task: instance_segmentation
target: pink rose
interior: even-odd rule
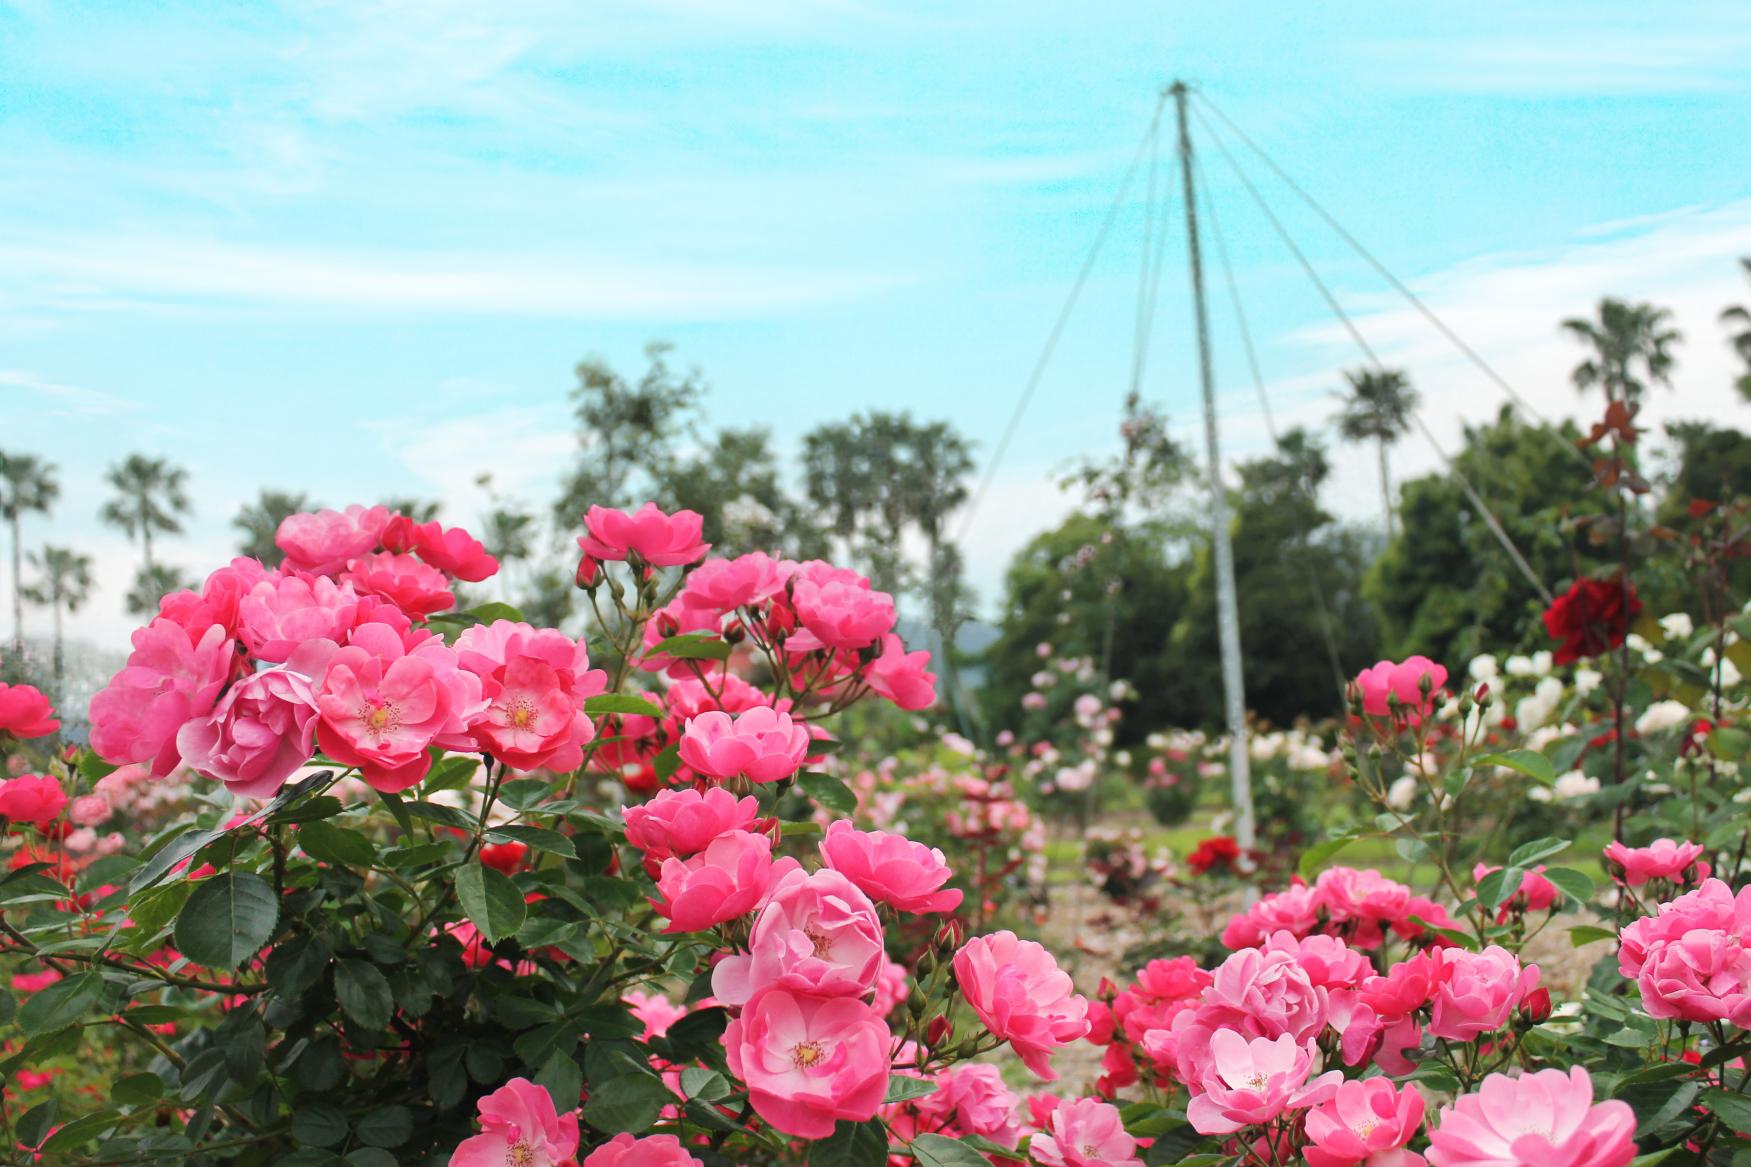
[[[458,667],[457,655],[438,638],[426,639],[409,649],[395,629],[380,623],[368,623],[355,630],[348,645],[335,652],[317,688],[316,701],[320,717],[316,735],[324,753],[344,764],[359,767],[364,780],[375,789],[392,792],[406,789],[422,779],[430,767],[429,747],[464,748],[474,745],[467,731],[486,706],[478,677]]]
[[[806,651],[821,648],[838,650],[867,648],[892,629],[895,622],[894,599],[886,593],[871,589],[868,585],[834,580],[819,582],[809,578],[798,578],[793,585],[793,601],[800,628],[787,642],[789,649]]]
[[[60,728],[60,721],[54,718],[52,705],[48,698],[32,685],[10,685],[0,682],[0,733],[9,733],[18,738],[25,739],[47,736]]]
[[[559,1115],[547,1090],[520,1076],[480,1099],[477,1105],[482,1133],[462,1141],[451,1155],[449,1167],[506,1167],[507,1163],[523,1167],[557,1167],[575,1153],[580,1138],[576,1110]]]
[[[276,543],[285,554],[287,567],[321,575],[333,575],[353,560],[369,553],[377,547],[381,536],[391,517],[387,508],[382,506],[367,508],[354,504],[341,513],[330,510],[292,515],[283,520],[276,533]]]
[[[696,563],[705,558],[711,546],[701,540],[702,516],[688,509],[667,515],[653,502],[648,502],[632,515],[610,508],[591,506],[584,517],[588,535],[577,538],[584,560],[598,562],[624,561],[634,557],[648,567],[673,567]]]
[[[842,873],[874,901],[885,903],[899,911],[918,913],[949,913],[960,905],[962,891],[941,887],[951,876],[942,852],[894,833],[856,830],[847,819],[831,822],[819,847],[825,866]]]
[[[1279,950],[1244,949],[1229,956],[1215,971],[1198,1008],[1198,1022],[1211,1028],[1228,1028],[1249,1036],[1275,1037],[1286,1034],[1297,1040],[1316,1038],[1327,1022],[1327,998],[1324,990],[1315,986],[1296,955]]]
[[[874,1116],[885,1099],[889,1075],[890,1030],[870,1006],[855,998],[810,996],[779,987],[762,988],[728,1026],[722,1038],[731,1071],[747,1085],[754,1110],[778,1131],[800,1138],[819,1139],[832,1134],[837,1119],[862,1122]]]
[[[779,562],[762,552],[753,552],[733,558],[709,560],[689,575],[680,596],[680,604],[691,609],[703,609],[715,614],[727,613],[741,607],[762,604],[785,589],[786,577]]]
[[[424,562],[451,577],[469,582],[480,582],[496,574],[500,565],[495,557],[487,553],[483,544],[462,528],[444,528],[435,520],[416,525],[409,517],[398,515],[387,525],[381,538],[383,546],[390,551],[415,553]]]
[[[482,750],[517,770],[546,769],[564,773],[582,764],[582,747],[594,737],[594,726],[584,712],[585,700],[606,690],[606,672],[590,669],[585,645],[553,629],[537,630],[526,624],[501,620],[465,629],[453,644],[460,666],[480,678],[488,709],[472,726],[474,738]]]
[[[1319,897],[1311,887],[1298,883],[1282,891],[1264,896],[1248,910],[1231,918],[1221,934],[1222,944],[1231,949],[1255,947],[1275,932],[1286,931],[1298,936],[1309,934],[1317,926],[1320,907]]]
[[[1395,707],[1413,725],[1418,724],[1431,708],[1449,676],[1446,668],[1420,655],[1398,663],[1383,660],[1358,675],[1354,682],[1362,697],[1364,714],[1375,717],[1388,717]],[[1423,692],[1426,679],[1428,692]]]
[[[951,1067],[936,1074],[937,1091],[918,1099],[913,1105],[925,1123],[924,1130],[940,1130],[981,1136],[1009,1149],[1015,1147],[1021,1136],[1020,1101],[1004,1082],[999,1068],[991,1064],[971,1063]]]
[[[907,999],[909,988],[908,975],[905,967],[891,960],[884,959],[875,984],[873,1006],[882,1017],[890,1017],[897,1006]]]
[[[760,904],[774,880],[801,866],[788,857],[773,862],[768,838],[740,830],[725,833],[712,841],[701,853],[688,860],[672,858],[663,861],[657,883],[660,899],[651,901],[658,913],[670,921],[664,933],[700,931],[751,912]]]
[[[390,623],[404,632],[410,624],[405,613],[381,597],[361,597],[350,583],[338,583],[326,577],[290,576],[258,582],[239,602],[239,635],[253,656],[271,663],[284,662],[301,643],[319,638],[342,643],[356,626],[372,620]]]
[[[1309,1111],[1305,1128],[1309,1144],[1303,1150],[1309,1167],[1423,1167],[1423,1157],[1404,1149],[1418,1131],[1424,1117],[1425,1101],[1415,1085],[1407,1084],[1401,1088],[1383,1077],[1341,1083],[1332,1097]]]
[[[177,736],[177,747],[185,763],[206,776],[221,780],[233,794],[254,798],[270,798],[313,754],[317,715],[314,677],[321,675],[337,647],[331,642],[317,639],[298,649],[286,666],[252,673],[230,687],[210,714],[185,722]]]
[[[153,777],[168,775],[179,762],[175,736],[186,721],[210,713],[223,685],[230,679],[237,657],[236,646],[219,624],[212,625],[192,643],[189,633],[169,619],[158,618],[132,634],[133,649],[126,664],[92,700],[90,710],[92,748],[107,761],[117,764],[149,763]]]
[[[67,804],[68,798],[60,783],[53,776],[25,774],[0,782],[0,817],[13,822],[44,826],[56,818]]]
[[[443,573],[409,554],[380,552],[352,560],[341,578],[361,594],[382,597],[412,616],[422,617],[451,608],[454,604],[454,596]]]
[[[1635,1116],[1629,1105],[1619,1099],[1593,1104],[1593,1085],[1586,1069],[1577,1066],[1568,1071],[1548,1069],[1515,1077],[1494,1073],[1485,1078],[1475,1093],[1462,1096],[1440,1111],[1439,1124],[1430,1136],[1429,1161],[1436,1167],[1625,1167],[1635,1156]]]
[[[1429,1032],[1437,1037],[1468,1042],[1502,1028],[1525,996],[1537,986],[1541,975],[1536,965],[1521,966],[1515,955],[1494,944],[1476,953],[1454,948],[1442,952],[1441,975],[1435,991]]]
[[[1089,1028],[1086,999],[1075,992],[1070,977],[1060,969],[1051,954],[1036,942],[1019,940],[1013,932],[1001,931],[969,940],[954,956],[954,974],[964,997],[993,1035],[1008,1042],[1031,1071],[1044,1080],[1057,1078],[1049,1063],[1050,1054],[1058,1047],[1085,1036]]]
[[[81,827],[94,827],[103,823],[113,816],[114,810],[107,796],[96,792],[73,798],[69,814],[70,820]]]
[[[644,852],[647,863],[672,858],[687,858],[704,850],[715,838],[733,831],[748,831],[759,816],[759,802],[751,796],[738,798],[722,787],[712,787],[702,792],[690,788],[662,791],[645,804],[629,806],[623,812],[628,842]]]
[[[929,671],[930,655],[926,649],[908,653],[899,637],[889,632],[881,638],[881,654],[868,666],[867,681],[875,693],[904,710],[913,711],[929,708],[936,701],[935,674]]]
[[[1299,938],[1287,931],[1280,931],[1273,934],[1262,946],[1263,952],[1282,952],[1294,958],[1314,986],[1324,989],[1356,987],[1373,973],[1373,967],[1366,955],[1350,947],[1340,938],[1323,935],[1315,935]]]
[[[617,1135],[608,1143],[592,1151],[582,1160],[581,1167],[702,1167],[701,1161],[687,1152],[675,1135],[657,1135],[638,1137],[623,1132]]]
[[[622,1002],[627,1004],[633,1017],[643,1023],[645,1027],[642,1037],[646,1040],[665,1035],[672,1024],[688,1014],[687,1006],[674,1004],[668,997],[656,993],[648,994],[638,990],[629,990],[622,995]]]
[[[1723,881],[1711,877],[1697,889],[1659,907],[1656,916],[1639,918],[1622,930],[1619,957],[1620,972],[1636,980],[1647,1012],[1657,1018],[1710,1022],[1729,1021],[1742,1027],[1751,1024],[1751,886],[1735,895]]]
[[[680,761],[702,775],[719,780],[743,775],[755,782],[772,782],[792,775],[804,761],[810,739],[807,728],[793,723],[789,715],[760,705],[734,716],[714,710],[687,720],[679,745]]]
[[[1309,1082],[1314,1056],[1313,1042],[1299,1043],[1287,1033],[1274,1039],[1259,1037],[1249,1039],[1229,1030],[1217,1030],[1210,1038],[1211,1060],[1199,1085],[1202,1091],[1187,1104],[1187,1117],[1194,1129],[1203,1134],[1230,1134],[1244,1127],[1267,1124],[1289,1110],[1313,1106],[1332,1096],[1343,1076],[1340,1071],[1330,1071]]]
[[[746,955],[728,955],[713,968],[712,993],[727,1005],[743,1005],[760,986],[776,985],[819,996],[862,996],[873,989],[886,956],[882,928],[870,899],[844,876],[827,868],[808,874],[797,868],[775,880],[754,922]]]
[[[1706,849],[1701,844],[1675,841],[1669,838],[1661,838],[1644,847],[1631,848],[1618,841],[1613,841],[1604,848],[1604,857],[1623,871],[1619,880],[1630,887],[1639,887],[1656,878],[1681,883],[1693,882],[1687,875],[1695,867],[1694,880],[1706,879],[1709,874],[1709,864],[1697,862]]]
[[[1046,1167],[1144,1167],[1137,1155],[1137,1142],[1125,1130],[1120,1113],[1114,1105],[1091,1098],[1077,1098],[1051,1107],[1042,1124],[1041,1132],[1032,1139],[1029,1149],[1033,1159]]]

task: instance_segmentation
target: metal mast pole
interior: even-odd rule
[[[1192,149],[1187,120],[1188,85],[1178,80],[1168,89],[1176,104],[1179,158],[1184,192],[1204,420],[1216,573],[1218,625],[1227,726],[1230,738],[1230,768],[1236,839],[1244,853],[1255,847],[1255,833],[1236,586],[1227,504],[1222,478],[1196,200]]]

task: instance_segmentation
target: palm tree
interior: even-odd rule
[[[138,538],[142,544],[144,572],[153,570],[152,539],[154,533],[179,533],[183,530],[178,516],[189,514],[191,507],[186,491],[187,470],[171,465],[165,458],[152,458],[133,453],[125,461],[110,468],[106,478],[118,495],[104,504],[100,511],[101,520],[120,529],[131,539]]]
[[[301,492],[291,492],[263,489],[256,501],[243,504],[231,524],[244,534],[239,546],[241,554],[272,566],[277,565],[282,557],[275,539],[279,525],[290,515],[310,510],[312,506],[307,496]]]
[[[1578,390],[1583,392],[1598,386],[1610,402],[1637,403],[1650,382],[1670,387],[1669,376],[1676,362],[1670,349],[1682,340],[1682,334],[1669,326],[1671,312],[1650,304],[1635,304],[1606,297],[1598,304],[1596,320],[1576,318],[1563,321],[1561,328],[1593,351],[1590,356],[1575,368],[1571,376]]]
[[[51,608],[53,615],[53,675],[57,698],[63,697],[63,614],[75,613],[89,598],[93,586],[91,557],[78,554],[69,549],[45,545],[41,552],[32,552],[29,557],[32,568],[39,573],[36,583],[24,590],[31,603]]]
[[[21,522],[23,513],[30,511],[46,514],[60,493],[54,466],[41,461],[35,455],[0,453],[0,517],[4,517],[10,528],[14,626],[13,651],[15,655],[22,655],[22,620],[23,604]]]
[[[1388,461],[1388,447],[1408,432],[1419,397],[1403,371],[1363,369],[1343,374],[1349,388],[1336,423],[1344,440],[1354,442],[1372,440],[1376,443],[1385,528],[1389,538],[1392,534],[1394,517]]]
[[[156,615],[160,610],[162,597],[194,585],[177,567],[160,563],[139,568],[125,596],[125,606],[129,615],[144,618]]]
[[[1720,318],[1722,323],[1737,326],[1729,342],[1746,366],[1746,370],[1735,382],[1735,387],[1744,399],[1751,402],[1751,311],[1744,306],[1732,306],[1723,311]],[[1742,258],[1740,262],[1747,276],[1751,278],[1751,258]]]

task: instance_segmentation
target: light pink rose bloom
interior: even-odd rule
[[[1231,950],[1258,946],[1269,936],[1279,931],[1287,931],[1297,936],[1308,935],[1317,925],[1321,899],[1312,887],[1297,883],[1282,891],[1264,896],[1248,910],[1231,918],[1221,934],[1222,943]]]
[[[655,1135],[639,1137],[624,1132],[617,1135],[609,1142],[589,1153],[582,1161],[580,1167],[702,1167],[701,1161],[689,1153],[675,1135]]]
[[[808,578],[798,578],[793,585],[793,601],[800,628],[787,642],[787,648],[804,651],[825,648],[836,650],[861,649],[870,646],[895,626],[895,606],[892,596],[862,584],[831,580],[821,582]]]
[[[381,597],[393,603],[411,616],[422,617],[450,609],[454,604],[454,596],[447,577],[440,571],[410,554],[380,552],[352,560],[340,578],[361,594]]]
[[[762,552],[752,552],[733,558],[709,560],[689,575],[679,598],[683,606],[694,609],[704,609],[716,614],[728,613],[738,608],[765,603],[784,589],[787,577],[779,562]]]
[[[1522,966],[1516,957],[1501,946],[1492,945],[1475,954],[1462,949],[1443,950],[1441,976],[1436,988],[1429,1032],[1442,1039],[1469,1041],[1501,1029],[1524,997],[1536,987],[1541,975],[1536,965]]]
[[[819,849],[825,865],[845,875],[870,898],[901,911],[916,913],[947,913],[957,909],[963,898],[960,890],[941,887],[951,876],[942,852],[894,833],[856,830],[848,820],[835,820],[828,828]]]
[[[95,792],[72,799],[69,815],[70,820],[79,826],[94,827],[107,821],[115,813],[107,795]]]
[[[486,707],[479,678],[459,667],[455,652],[434,636],[408,648],[395,628],[371,622],[355,630],[348,644],[334,653],[317,688],[318,725],[317,738],[324,753],[343,764],[359,767],[364,781],[377,790],[394,792],[410,787],[422,779],[430,768],[429,746],[462,750],[474,746],[468,730]]]
[[[623,993],[621,1000],[628,1005],[633,1016],[644,1024],[645,1028],[642,1038],[647,1039],[664,1036],[672,1024],[688,1014],[687,1006],[676,1004],[662,994],[644,992],[634,989]]]
[[[594,737],[594,726],[584,711],[585,700],[606,690],[606,672],[590,668],[585,644],[551,628],[538,630],[524,623],[501,620],[464,629],[453,644],[460,667],[479,677],[488,709],[471,726],[478,747],[516,770],[546,769],[563,773],[582,765],[582,747]]]
[[[757,706],[734,716],[720,711],[710,711],[688,719],[679,744],[680,760],[702,776],[720,780],[743,775],[755,782],[771,782],[790,776],[800,767],[807,753],[810,737],[806,727],[793,723],[789,715],[765,706]]]
[[[262,661],[283,663],[301,643],[323,638],[341,644],[358,625],[374,619],[406,628],[409,620],[401,610],[380,597],[361,597],[350,583],[339,583],[327,577],[290,575],[257,583],[239,600],[239,636],[252,655]]]
[[[1287,931],[1277,931],[1262,946],[1263,952],[1282,952],[1294,958],[1316,988],[1356,988],[1373,973],[1373,966],[1366,955],[1350,947],[1340,938],[1323,935],[1315,935],[1299,938]]]
[[[1706,849],[1700,844],[1662,837],[1643,847],[1631,848],[1616,840],[1604,847],[1604,857],[1624,869],[1621,881],[1630,887],[1640,887],[1655,878],[1684,883],[1686,874],[1695,865],[1695,879],[1707,879],[1710,870],[1708,864],[1697,862]]]
[[[1462,1096],[1440,1112],[1439,1122],[1430,1137],[1429,1160],[1435,1167],[1625,1167],[1636,1156],[1634,1112],[1626,1102],[1614,1100],[1593,1104],[1593,1085],[1586,1069],[1577,1066],[1568,1071],[1548,1069],[1515,1077],[1497,1073],[1487,1076],[1475,1093]]]
[[[1408,657],[1402,664],[1384,660],[1358,674],[1354,682],[1362,697],[1364,714],[1376,717],[1387,717],[1392,708],[1388,697],[1396,698],[1397,707],[1414,726],[1426,715],[1449,676],[1446,668],[1420,655]],[[1428,678],[1430,693],[1425,697],[1422,688],[1424,677]]]
[[[1332,1097],[1310,1110],[1304,1122],[1308,1143],[1303,1152],[1309,1167],[1423,1167],[1423,1157],[1405,1149],[1422,1124],[1426,1103],[1415,1085],[1407,1084],[1400,1088],[1384,1077],[1341,1083]]]
[[[1316,1105],[1332,1096],[1343,1077],[1340,1071],[1330,1071],[1309,1082],[1314,1060],[1313,1042],[1299,1043],[1288,1033],[1274,1039],[1257,1037],[1250,1040],[1231,1030],[1217,1030],[1210,1038],[1211,1059],[1200,1084],[1201,1092],[1187,1104],[1188,1122],[1201,1134],[1230,1134],[1245,1127],[1269,1123],[1287,1111]]]
[[[178,733],[177,746],[185,763],[198,772],[223,782],[232,794],[255,798],[271,798],[313,755],[317,716],[314,678],[321,676],[337,647],[330,641],[315,639],[298,648],[287,665],[250,674],[230,687],[210,714],[187,721]]]
[[[149,763],[153,777],[168,775],[181,760],[176,747],[176,735],[186,721],[209,713],[238,662],[236,644],[217,623],[191,642],[190,634],[171,620],[160,618],[132,633],[133,650],[126,664],[92,700],[90,708],[90,743],[99,756],[114,764]]]
[[[1085,1036],[1089,1028],[1087,999],[1076,993],[1070,977],[1060,969],[1052,955],[1037,942],[1019,940],[1013,932],[1001,931],[969,940],[954,956],[954,974],[965,999],[993,1035],[1008,1042],[1031,1071],[1044,1080],[1057,1079],[1048,1059],[1057,1048]]]
[[[648,863],[673,857],[687,858],[702,851],[715,839],[729,832],[750,830],[761,813],[758,800],[750,796],[738,798],[723,787],[712,787],[702,792],[691,788],[661,791],[647,803],[625,807],[623,814],[628,842],[642,851]]]
[[[1316,987],[1296,956],[1279,950],[1244,949],[1231,955],[1213,971],[1212,982],[1204,991],[1198,1010],[1199,1022],[1211,1028],[1228,1028],[1249,1036],[1275,1037],[1286,1034],[1298,1040],[1316,1038],[1327,1022],[1327,998],[1325,990]]]
[[[877,1114],[888,1087],[890,1030],[870,1006],[855,998],[811,996],[776,986],[760,990],[728,1026],[722,1038],[732,1073],[747,1085],[754,1110],[778,1131],[800,1138],[819,1139],[832,1134],[836,1120],[865,1121]]]
[[[477,1105],[482,1133],[461,1141],[449,1160],[450,1167],[557,1167],[576,1152],[579,1140],[578,1116],[575,1110],[559,1116],[547,1090],[520,1076],[480,1099]]]
[[[1636,980],[1647,1012],[1653,1017],[1708,1022],[1728,1021],[1740,1026],[1751,1025],[1751,886],[1735,895],[1722,880],[1709,878],[1697,889],[1659,907],[1656,916],[1640,918],[1623,929],[1619,954],[1620,972]]]
[[[774,880],[801,866],[788,856],[773,862],[769,838],[737,829],[717,837],[699,854],[687,860],[672,858],[664,860],[656,883],[660,898],[651,901],[658,913],[670,921],[664,933],[700,931],[751,912],[762,902]]]
[[[863,996],[873,989],[886,956],[882,928],[870,899],[844,876],[827,868],[807,874],[798,868],[775,880],[754,922],[746,953],[725,957],[714,967],[711,980],[714,995],[727,1005],[743,1005],[760,986],[776,985],[821,996]]]
[[[354,504],[341,513],[329,510],[291,515],[283,520],[276,533],[276,543],[285,554],[287,567],[322,575],[331,575],[341,570],[352,560],[368,554],[378,546],[380,538],[391,517],[387,507],[380,506],[367,508]]]
[[[935,1078],[938,1090],[913,1102],[924,1124],[922,1129],[977,1135],[1009,1148],[1015,1147],[1022,1133],[1020,1100],[1005,1083],[997,1066],[981,1063],[965,1063],[939,1072]]]
[[[889,633],[881,637],[881,654],[868,666],[867,681],[874,692],[903,710],[914,711],[927,708],[936,702],[936,675],[929,671],[930,655],[926,649],[908,653],[899,636]]]
[[[588,535],[577,538],[585,559],[597,562],[622,561],[634,556],[650,567],[673,567],[696,563],[705,558],[711,546],[701,540],[702,516],[688,509],[666,515],[654,502],[646,502],[635,514],[598,506],[591,506],[584,517]]]
[[[0,782],[0,817],[15,823],[27,823],[40,826],[46,825],[59,816],[69,799],[57,778],[46,775],[24,774]]]
[[[1029,1143],[1032,1159],[1046,1167],[1142,1167],[1142,1161],[1136,1156],[1137,1142],[1125,1130],[1120,1113],[1114,1105],[1091,1098],[1077,1098],[1052,1106],[1041,1131]]]

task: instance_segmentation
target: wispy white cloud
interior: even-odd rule
[[[45,409],[57,415],[106,415],[138,408],[138,403],[113,393],[54,381],[24,370],[0,370],[0,400],[28,398],[36,399],[31,408]]]

